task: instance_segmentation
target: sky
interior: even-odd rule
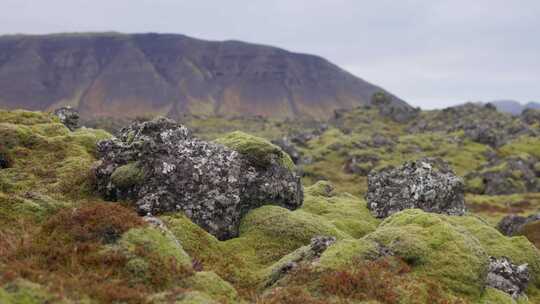
[[[503,99],[513,99],[523,102],[540,101],[540,0],[534,0],[259,0],[46,0],[0,0],[0,34],[40,34],[64,32],[88,32],[113,31],[129,33],[151,32],[178,33],[209,40],[227,40],[231,39],[276,46],[292,51],[320,55],[362,79],[381,86],[413,105],[428,109],[439,108],[468,101],[487,101]]]

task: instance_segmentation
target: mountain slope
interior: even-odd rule
[[[489,102],[492,103],[499,111],[512,114],[515,115],[519,115],[523,110],[528,109],[540,109],[540,103],[532,101],[525,104],[523,104],[517,101],[511,100],[495,100],[497,101],[493,101]]]
[[[174,117],[184,114],[259,115],[277,117],[307,116],[317,118],[327,118],[336,108],[348,108],[368,103],[373,93],[383,90],[343,70],[324,59],[316,56],[293,53],[277,48],[234,41],[214,42],[200,40],[181,35],[165,34],[132,34],[102,33],[98,34],[62,34],[42,36],[29,36],[21,35],[0,37],[0,107],[9,109],[20,108],[35,110],[49,110],[62,105],[71,105],[77,107],[84,117],[106,116],[121,117],[130,117],[138,115],[163,114]],[[409,107],[404,101],[394,97],[394,104]]]

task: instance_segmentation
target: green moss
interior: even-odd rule
[[[73,140],[77,144],[83,147],[89,154],[96,155],[96,145],[99,141],[110,138],[111,134],[103,130],[95,129],[84,128],[80,128],[69,134],[68,138]]]
[[[160,304],[219,304],[220,302],[216,301],[211,297],[203,292],[197,291],[180,291],[178,292],[170,293],[166,292],[153,296],[150,300],[151,303]]]
[[[23,197],[15,195],[7,195],[1,192],[0,193],[0,225],[6,226],[9,224],[12,228],[14,223],[23,220],[29,220],[41,222],[61,208],[69,206],[69,204],[55,200],[47,196],[38,194],[37,193],[29,197]]]
[[[483,288],[483,281],[486,274],[488,256],[478,240],[466,230],[451,223],[446,217],[428,213],[415,209],[411,209],[395,214],[383,221],[376,231],[366,236],[366,239],[385,246],[413,266],[413,271],[419,275],[425,276],[442,284],[446,288],[457,294],[474,298],[478,298]]]
[[[0,303],[5,304],[32,304],[55,303],[62,303],[66,304],[67,302],[58,297],[53,295],[47,291],[41,285],[29,282],[29,281],[19,279],[0,287]]]
[[[115,169],[115,170],[111,176],[111,180],[114,185],[122,189],[127,189],[136,185],[140,183],[144,180],[144,176],[145,176],[144,172],[140,167],[140,166],[137,162],[133,162],[119,167]]]
[[[339,269],[344,268],[351,263],[355,263],[355,259],[363,259],[378,255],[377,254],[377,243],[364,239],[345,239],[337,242],[331,246],[321,255],[318,267],[325,269]]]
[[[343,232],[321,217],[301,210],[292,211],[276,206],[264,206],[248,213],[244,218],[240,226],[240,234],[242,242],[247,242],[248,246],[252,247],[262,264],[273,262],[285,255],[300,247],[309,243],[312,237],[322,235],[329,236],[333,236],[339,239],[350,238],[351,236]]]
[[[476,193],[483,193],[485,188],[485,186],[482,178],[480,177],[473,177],[475,178],[467,179],[466,182],[466,190],[467,192]]]
[[[536,137],[521,136],[513,140],[505,145],[499,149],[499,154],[502,156],[506,156],[519,155],[525,153],[530,155],[536,158],[540,158],[540,139]]]
[[[239,299],[238,295],[235,289],[229,283],[225,281],[213,272],[209,271],[205,271],[201,272],[198,272],[193,276],[186,280],[186,287],[190,289],[206,293],[208,295],[217,300],[228,303],[236,303]]]
[[[449,222],[464,229],[478,240],[482,248],[488,255],[498,257],[505,256],[511,259],[513,263],[520,264],[527,263],[531,269],[532,277],[531,283],[529,286],[529,294],[533,296],[538,296],[538,287],[540,287],[540,253],[537,248],[523,236],[513,237],[509,237],[503,236],[500,232],[477,217],[470,216],[464,217],[446,217]]]
[[[274,158],[283,166],[293,171],[295,167],[290,156],[277,146],[262,138],[258,137],[239,131],[235,131],[217,139],[216,142],[230,148],[247,157],[251,162],[257,166],[264,167],[268,166]]]
[[[53,115],[49,113],[39,112],[35,111],[18,110],[10,111],[0,110],[0,123],[7,123],[23,125],[32,125],[48,123],[58,123],[59,119]]]
[[[370,232],[374,231],[380,221],[371,216],[365,201],[349,194],[345,193],[337,193],[332,195],[333,191],[327,192],[334,187],[328,182],[318,182],[317,184],[306,188],[304,202],[303,206],[300,210],[320,216],[340,230],[355,238],[359,238]]]
[[[526,216],[536,213],[539,208],[540,210],[540,193],[520,193],[508,195],[476,195],[468,193],[465,198],[466,204],[468,209],[475,214],[480,216],[486,220],[492,225],[495,226],[502,218],[510,213]]]
[[[133,255],[134,258],[141,257],[138,253],[142,250],[143,252],[155,254],[164,260],[173,259],[178,265],[182,265],[187,267],[191,267],[191,259],[183,249],[179,242],[172,236],[155,228],[149,227],[144,228],[134,228],[124,233],[119,241],[117,246],[126,251],[128,255]],[[142,264],[137,261],[138,266]]]
[[[482,296],[482,297],[478,303],[481,304],[514,304],[522,303],[524,304],[529,302],[525,300],[523,300],[515,301],[512,297],[505,293],[499,290],[489,287],[487,287]]]

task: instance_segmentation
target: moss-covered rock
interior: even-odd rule
[[[333,191],[334,186],[329,182],[319,182],[311,186],[306,188],[305,193],[304,204],[300,210],[322,217],[328,222],[332,224],[337,228],[355,238],[359,238],[370,232],[374,231],[380,221],[376,219],[370,214],[365,201],[347,193],[339,193]]]
[[[254,210],[247,214],[241,223],[240,230],[241,241],[249,244],[260,258],[263,263],[275,261],[285,255],[302,246],[308,244],[313,237],[321,235],[328,236],[333,236],[339,239],[350,238],[351,236],[340,230],[320,216],[309,213],[302,210],[292,211],[276,206],[265,206]]]
[[[235,289],[229,283],[225,281],[213,272],[210,271],[196,272],[192,277],[188,278],[185,283],[187,288],[202,292],[221,302],[230,303],[237,303],[239,299],[238,295]]]
[[[151,272],[160,272],[164,274],[171,271],[171,269],[154,269],[157,267],[171,267],[187,273],[191,270],[191,259],[177,240],[173,236],[151,227],[135,228],[123,234],[117,245],[129,259],[127,266],[128,270],[142,282],[148,282],[151,276]]]
[[[133,162],[116,168],[111,176],[111,180],[115,186],[121,189],[127,189],[136,185],[144,181],[144,172],[137,162]]]
[[[290,156],[277,146],[265,139],[258,137],[239,131],[235,131],[215,140],[215,142],[226,146],[234,150],[248,158],[252,164],[256,166],[265,167],[271,163],[273,159],[277,160],[281,165],[291,170],[294,170],[295,166]]]
[[[318,266],[323,269],[333,269],[335,270],[344,268],[353,263],[358,259],[368,259],[371,257],[376,257],[379,255],[377,243],[366,239],[345,239],[335,243],[331,246],[321,255]]]
[[[487,287],[484,292],[481,298],[478,302],[480,304],[515,304],[524,303],[522,304],[528,303],[528,301],[524,299],[515,300],[509,295],[499,290],[489,287]]]
[[[472,297],[479,297],[483,288],[483,282],[486,274],[488,262],[488,256],[478,240],[466,230],[453,224],[447,220],[448,217],[427,213],[414,208],[396,214],[384,220],[376,231],[366,236],[366,239],[377,243],[387,248],[394,254],[403,258],[413,267],[414,271],[427,276],[443,284],[449,289],[456,293]]]

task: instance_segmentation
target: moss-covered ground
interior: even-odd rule
[[[381,221],[372,217],[363,198],[368,183],[365,173],[347,173],[344,167],[351,158],[369,159],[369,168],[381,168],[424,156],[438,156],[447,160],[458,174],[464,177],[487,163],[491,154],[502,157],[517,155],[539,157],[540,141],[535,136],[518,137],[497,148],[474,142],[458,130],[450,132],[434,131],[417,133],[408,131],[411,123],[399,124],[381,116],[373,109],[356,109],[329,123],[327,130],[296,147],[313,162],[303,165],[305,192],[303,207],[293,211],[274,206],[265,206],[251,211],[242,219],[239,237],[221,242],[180,213],[160,215],[167,232],[146,222],[128,205],[103,201],[94,190],[92,168],[96,160],[96,142],[111,135],[101,130],[84,128],[71,132],[50,114],[24,111],[0,111],[0,154],[10,161],[7,168],[0,169],[0,303],[12,304],[57,303],[303,303],[540,303],[540,262],[538,225],[531,225],[522,230],[523,236],[505,237],[494,228],[499,219],[510,213],[529,215],[540,210],[540,193],[526,193],[494,196],[467,193],[466,198],[469,213],[462,217],[431,214],[418,210],[405,210]],[[203,138],[216,139],[232,131],[241,130],[264,138],[236,132],[216,141],[255,157],[263,165],[272,157],[288,166],[294,166],[287,155],[267,142],[298,131],[318,129],[320,122],[280,122],[264,119],[225,119],[220,117],[192,118],[185,120]],[[528,298],[515,301],[500,291],[486,287],[484,281],[488,256],[507,256],[517,263],[528,263],[533,277],[527,291]],[[333,236],[337,241],[318,257],[305,260],[303,253],[314,236]],[[141,179],[136,164],[129,164],[118,173],[117,183],[128,186]],[[468,188],[482,187],[483,180],[468,181]],[[295,267],[276,276],[276,271],[294,262]],[[438,113],[421,113],[422,119],[436,119]]]

